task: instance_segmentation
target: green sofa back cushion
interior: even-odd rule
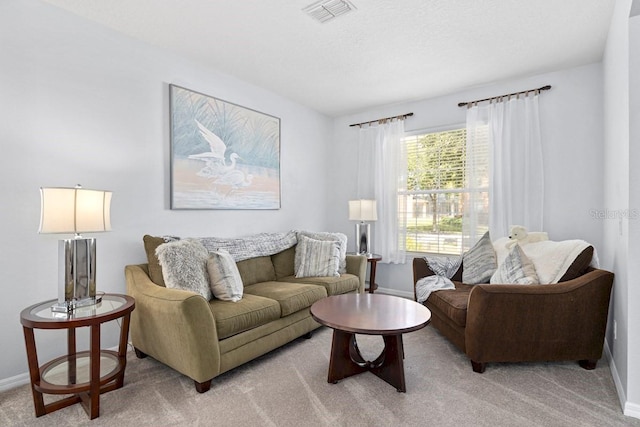
[[[294,276],[294,266],[295,252],[296,246],[292,247],[271,256],[277,279],[278,281],[285,277]]]
[[[276,281],[276,275],[275,270],[270,256],[262,256],[260,257],[252,258],[237,262],[237,266],[242,280],[242,282],[245,287],[259,282]]]
[[[147,256],[149,271],[149,276],[152,281],[158,285],[166,287],[163,276],[162,270],[158,258],[155,253],[157,247],[165,242],[164,238],[147,235],[143,235],[143,240],[145,251]]]

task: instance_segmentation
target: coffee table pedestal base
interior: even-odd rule
[[[339,380],[364,372],[369,371],[394,387],[399,392],[406,392],[403,362],[404,355],[402,338],[402,334],[390,335],[383,335],[384,348],[378,357],[373,361],[365,361],[358,348],[355,334],[335,329],[334,328],[328,376],[328,382],[336,384]]]

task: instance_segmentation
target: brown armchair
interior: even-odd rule
[[[555,284],[535,285],[484,284],[471,286],[461,283],[462,265],[453,279],[456,289],[432,292],[425,304],[432,312],[431,324],[470,358],[473,370],[482,374],[488,362],[511,362],[577,360],[584,369],[594,369],[602,354],[613,277],[613,273],[604,270],[589,268],[577,278]],[[415,285],[420,278],[433,274],[424,258],[414,258],[413,265],[415,299]]]

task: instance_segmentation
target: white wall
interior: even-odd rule
[[[640,212],[640,197],[637,193],[637,187],[640,181],[640,172],[636,170],[640,152],[637,141],[640,134],[640,80],[638,76],[640,69],[640,17],[629,18],[632,0],[617,0],[613,15],[603,60],[605,105],[604,125],[605,131],[604,173],[605,185],[605,205],[611,210],[632,213],[628,217],[617,220],[607,220],[604,224],[604,247],[602,258],[604,266],[616,273],[612,296],[613,303],[610,311],[607,343],[612,355],[611,368],[623,409],[625,414],[640,418],[640,368],[637,363],[640,346],[640,292],[637,285],[640,278],[640,266],[635,261],[640,255],[640,218],[633,212]],[[614,324],[616,331],[614,339]]]
[[[413,116],[404,121],[406,131],[420,130],[458,124],[464,125],[466,110],[457,106],[458,102],[469,101],[551,84],[553,89],[542,93],[539,98],[545,175],[545,198],[544,217],[545,229],[553,240],[580,238],[593,243],[598,251],[602,248],[602,223],[591,216],[591,209],[603,209],[602,80],[600,63],[528,78],[498,83],[490,86],[472,89],[443,97],[388,106],[337,118],[334,124],[333,161],[336,173],[330,177],[329,204],[337,207],[330,218],[329,227],[352,235],[354,224],[347,219],[347,200],[356,197],[357,128],[347,125],[384,117],[413,112]],[[413,296],[411,257],[405,265],[379,264],[376,281],[385,291],[406,296]]]
[[[112,232],[95,235],[98,239],[97,284],[100,291],[125,293],[123,268],[126,264],[145,262],[142,234],[173,234],[185,236],[239,236],[262,231],[282,231],[295,228],[317,230],[325,229],[327,142],[332,135],[331,119],[265,90],[212,70],[203,68],[171,54],[123,36],[37,0],[0,1],[0,141],[2,148],[0,159],[0,233],[4,241],[0,262],[2,297],[0,301],[0,342],[4,343],[0,366],[0,381],[28,372],[19,315],[21,308],[57,296],[57,236],[37,234],[40,204],[38,188],[42,186],[72,186],[79,183],[86,187],[112,190]],[[173,211],[169,209],[169,143],[168,86],[170,82],[281,118],[281,209],[269,211]],[[37,333],[41,363],[64,352],[64,334],[48,331]],[[115,325],[104,335],[104,346],[116,345]]]
[[[637,166],[640,159],[640,14],[629,20],[629,125],[629,168],[630,172],[629,183],[629,206],[633,209],[640,210],[640,171]],[[629,265],[628,300],[628,360],[633,361],[628,366],[628,379],[626,413],[640,419],[640,367],[637,361],[640,354],[640,305],[640,263],[632,261]],[[640,259],[640,218],[636,217],[633,221],[629,221],[629,259],[635,260]],[[640,4],[640,0],[635,0],[634,3]]]

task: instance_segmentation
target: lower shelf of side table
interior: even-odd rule
[[[54,394],[69,394],[85,392],[89,391],[91,386],[90,379],[90,351],[84,351],[71,355],[61,356],[43,365],[40,369],[40,381],[33,386],[39,393]],[[117,352],[108,350],[100,350],[100,381],[101,392],[109,390],[102,390],[102,387],[114,380],[123,372],[126,364],[126,360],[121,360]]]

